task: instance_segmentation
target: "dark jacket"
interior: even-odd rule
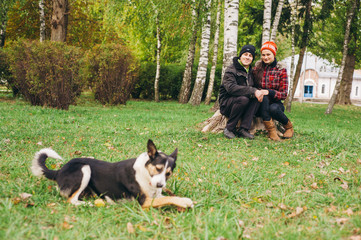
[[[254,84],[252,70],[250,66],[248,73],[244,67],[238,62],[239,57],[233,57],[233,64],[228,67],[225,71],[222,84],[220,85],[219,102],[221,107],[225,104],[225,100],[231,97],[240,96],[245,96],[249,98],[255,98],[255,91],[258,89],[254,87],[253,88]]]

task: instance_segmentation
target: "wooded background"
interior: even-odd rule
[[[289,97],[285,103],[290,112],[292,99],[297,81],[300,74],[302,61],[306,49],[323,58],[340,65],[339,79],[326,113],[331,113],[333,104],[351,104],[350,93],[354,69],[361,68],[361,39],[360,0],[223,0],[183,0],[177,1],[161,0],[45,0],[2,0],[0,4],[0,46],[6,49],[17,43],[19,39],[43,41],[47,40],[64,42],[68,45],[78,47],[86,51],[99,44],[115,43],[126,47],[139,64],[145,69],[147,64],[154,66],[145,71],[155,73],[139,79],[135,88],[142,92],[142,81],[151,81],[152,85],[143,85],[153,93],[147,94],[157,102],[164,98],[164,89],[171,95],[169,85],[162,83],[162,69],[169,74],[181,75],[175,93],[179,102],[198,105],[204,100],[207,105],[217,97],[217,89],[221,81],[222,73],[233,57],[238,55],[239,48],[245,44],[253,44],[259,49],[264,41],[271,40],[275,41],[279,47],[276,58],[280,60],[291,55],[300,54],[300,60],[298,66],[293,66],[289,74],[291,85]],[[256,59],[261,56],[258,50]]]

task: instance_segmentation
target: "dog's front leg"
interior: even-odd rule
[[[183,208],[193,208],[193,202],[191,199],[187,198],[178,197],[170,196],[161,196],[163,197],[155,198],[146,198],[142,206],[144,208],[155,207],[153,208],[161,207],[169,205],[172,205]]]

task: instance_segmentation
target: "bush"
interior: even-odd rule
[[[168,64],[166,65],[161,65],[160,73],[159,86],[160,99],[165,100],[170,99],[174,100],[178,100],[179,93],[182,83],[185,66],[185,64]],[[141,63],[139,74],[139,78],[134,89],[132,93],[132,98],[149,99],[154,99],[154,83],[156,71],[156,63]],[[216,69],[215,83],[214,84],[213,93],[216,97],[218,94],[221,78],[222,65],[218,65]],[[211,68],[209,65],[207,72],[206,82],[203,94],[203,100],[206,96]],[[192,75],[191,87],[192,89],[196,78],[197,66],[195,65],[192,70]]]
[[[76,97],[80,95],[82,88],[82,83],[79,78],[78,74],[79,70],[79,60],[82,55],[79,48],[68,46],[64,43],[47,41],[43,42],[35,41],[19,40],[8,45],[11,46],[6,49],[10,71],[13,77],[11,78],[10,85],[18,90],[21,95],[33,105],[47,106],[67,110],[71,104],[75,104]]]
[[[132,56],[130,51],[124,46],[117,44],[107,44],[103,45],[97,45],[86,53],[85,57],[84,70],[83,75],[88,82],[94,93],[95,99],[99,100],[103,104],[109,104],[113,105],[120,104],[125,104],[128,99],[137,79],[137,74],[138,68],[134,57]]]

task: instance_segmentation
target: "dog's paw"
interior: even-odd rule
[[[182,198],[181,205],[181,207],[186,208],[193,208],[194,206],[194,205],[193,201],[189,198]]]

